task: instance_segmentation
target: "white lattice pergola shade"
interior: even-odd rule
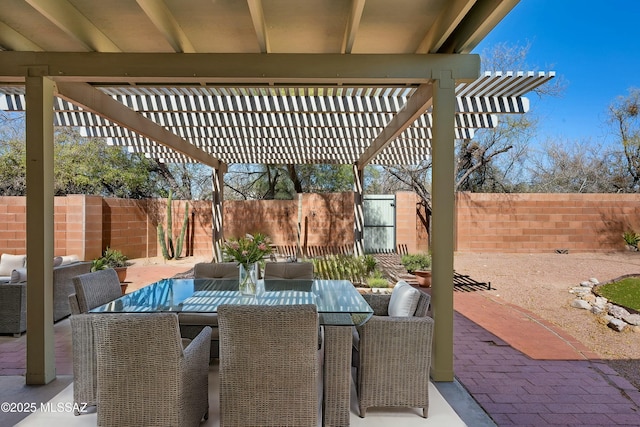
[[[101,92],[225,163],[303,164],[308,163],[354,164],[395,115],[403,109],[415,88],[386,87],[314,87],[170,87],[111,86],[98,88]],[[475,129],[496,127],[499,114],[526,113],[529,103],[523,95],[553,78],[553,73],[487,73],[474,82],[457,85],[457,109],[455,129],[457,139],[473,139]],[[64,99],[56,98],[56,125],[79,127],[84,135],[107,138],[108,142],[165,162],[194,162],[192,158],[79,107]],[[429,110],[425,112],[375,156],[369,163],[384,165],[417,164],[430,156],[433,118]],[[0,109],[16,111],[25,110],[25,96],[19,88],[1,89]]]

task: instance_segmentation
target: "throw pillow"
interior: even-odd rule
[[[78,255],[65,255],[67,256],[62,256],[62,261],[60,265],[66,265],[74,263],[79,261],[79,259]]]
[[[14,269],[11,274],[11,278],[9,282],[14,283],[26,282],[27,280],[27,272],[26,268],[21,268],[19,269]]]
[[[25,265],[26,255],[15,255],[3,253],[0,257],[0,276],[11,276],[13,270],[16,269],[23,268]]]
[[[393,289],[389,303],[388,310],[389,317],[410,317],[414,315],[420,296],[420,291],[417,289],[411,286],[405,281],[399,281]]]
[[[53,260],[53,267],[56,267],[61,265],[63,261],[63,258],[60,256],[55,256]]]

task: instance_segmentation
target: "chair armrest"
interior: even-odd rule
[[[211,335],[212,327],[206,326],[202,330],[183,350],[183,358],[180,364],[181,377],[180,382],[179,392],[183,400],[187,405],[185,410],[193,412],[203,410],[198,416],[207,416],[208,412],[208,379],[208,375],[210,355]]]
[[[76,293],[72,293],[69,297],[69,301],[70,311],[72,315],[81,313]]]
[[[373,316],[369,321],[358,327],[359,339],[359,350],[363,359],[366,353],[375,353],[379,359],[392,358],[388,360],[420,357],[428,357],[431,353],[431,348],[434,320],[429,317],[401,317]]]
[[[374,311],[374,315],[379,316],[388,316],[388,307],[391,296],[390,294],[364,294],[363,296],[364,298]]]
[[[10,282],[13,283],[19,283],[26,282],[27,280],[27,269],[25,268],[17,268],[19,269],[14,269],[11,274],[11,277]]]
[[[207,366],[209,362],[209,358],[211,335],[212,328],[206,325],[202,330],[183,350],[186,365],[194,363],[196,359],[206,360]]]

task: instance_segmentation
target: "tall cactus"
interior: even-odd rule
[[[169,259],[178,258],[181,254],[186,231],[188,224],[188,202],[186,205],[186,209],[185,216],[180,234],[177,240],[175,249],[174,251],[172,220],[172,193],[170,190],[167,202],[167,228],[166,235],[162,224],[158,224],[157,234],[164,259]]]
[[[185,206],[185,216],[183,222],[181,231],[176,243],[175,257],[178,258],[181,256],[186,230],[188,226],[189,216],[189,206],[188,201]]]

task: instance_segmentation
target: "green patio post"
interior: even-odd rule
[[[453,261],[454,239],[454,210],[455,206],[454,189],[455,111],[455,83],[452,70],[444,70],[433,76],[433,143],[432,147],[433,167],[433,184],[432,195],[433,201],[432,234],[432,306],[434,322],[434,331],[431,376],[434,381],[454,381],[453,364]]]
[[[223,191],[224,187],[223,182],[224,171],[219,168],[212,168],[212,185],[213,189],[212,194],[212,234],[213,260],[216,262],[222,262],[222,248],[224,240],[223,229]]]
[[[56,378],[55,365],[55,345],[53,323],[53,269],[54,239],[54,161],[53,114],[54,82],[44,76],[46,71],[38,68],[29,68],[26,80],[26,135],[27,231],[26,242],[29,273],[29,290],[27,296],[27,321],[26,384],[47,384]]]
[[[359,256],[364,255],[364,223],[363,204],[364,170],[357,165],[353,165],[354,183],[354,255]]]

